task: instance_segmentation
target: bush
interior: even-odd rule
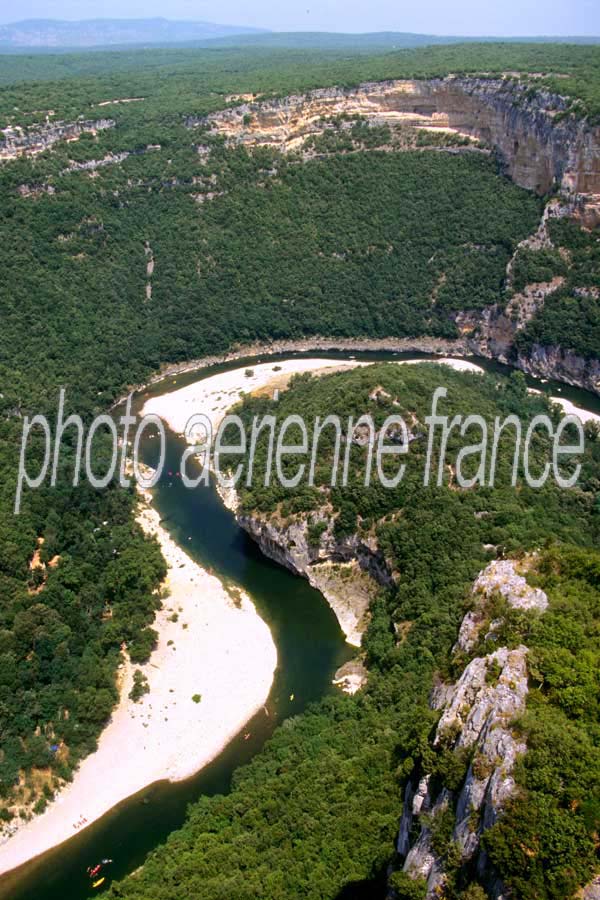
[[[414,879],[404,872],[394,872],[390,877],[389,882],[390,886],[396,893],[400,900],[425,900],[427,893],[427,883],[423,878]]]
[[[147,678],[138,668],[134,673],[133,678],[133,686],[129,694],[129,697],[132,701],[137,703],[144,695],[150,691],[150,689]]]
[[[483,888],[477,884],[473,884],[460,894],[460,900],[487,900],[488,896]]]
[[[130,658],[133,663],[139,664],[143,664],[147,662],[156,646],[157,640],[157,634],[155,630],[151,628],[145,628],[131,643],[129,648]]]
[[[48,805],[48,800],[44,797],[40,797],[33,807],[33,812],[37,815],[42,814],[46,809]]]

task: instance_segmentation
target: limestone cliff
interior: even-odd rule
[[[541,308],[546,296],[557,286],[548,284],[528,286],[527,290],[505,306],[494,305],[478,311],[456,313],[453,317],[461,336],[460,343],[467,347],[467,352],[513,366],[537,378],[560,381],[599,394],[600,390],[600,360],[585,358],[569,349],[558,346],[534,343],[525,353],[515,347],[515,338],[536,311]]]
[[[115,127],[115,121],[110,119],[86,120],[81,119],[74,123],[57,122],[49,122],[26,129],[18,127],[10,127],[0,131],[0,160],[10,160],[22,155],[34,155],[47,149],[57,142],[65,140],[70,141],[76,140],[84,133],[95,134],[99,131]]]
[[[393,586],[393,577],[374,539],[353,535],[343,538],[336,538],[333,532],[333,522],[323,516],[322,524],[325,529],[316,543],[310,543],[309,526],[305,520],[291,523],[278,523],[275,518],[264,519],[258,516],[237,513],[238,522],[256,541],[265,555],[308,579],[312,586],[321,591],[334,611],[349,643],[359,647],[368,621],[368,609],[371,601],[381,586]]]
[[[503,900],[508,894],[491,869],[485,853],[480,846],[481,835],[500,817],[508,801],[518,791],[513,776],[515,762],[527,749],[523,740],[515,736],[510,723],[524,711],[528,692],[527,647],[522,645],[515,648],[500,647],[492,653],[472,658],[455,684],[439,684],[433,693],[430,705],[441,713],[433,741],[433,748],[442,748],[467,761],[466,773],[458,791],[440,787],[431,774],[417,770],[405,789],[404,807],[399,830],[397,849],[405,874],[427,881],[427,898],[442,897],[447,873],[447,855],[436,837],[437,825],[444,816],[452,815],[452,847],[454,864],[477,874],[494,900]],[[530,588],[515,562],[498,559],[480,574],[473,587],[474,609],[464,618],[454,652],[464,654],[473,652],[485,625],[487,638],[499,628],[500,621],[490,621],[486,611],[487,600],[500,593],[511,607],[541,614],[548,606],[547,596],[540,590]],[[519,565],[524,571],[535,560],[529,559]]]
[[[342,115],[361,116],[377,123],[450,130],[482,140],[495,149],[511,178],[520,185],[544,195],[555,186],[572,195],[600,195],[600,129],[572,113],[570,100],[542,89],[533,90],[517,78],[451,77],[423,80],[400,80],[363,84],[354,90],[331,88],[269,101],[247,102],[200,119],[188,118],[188,126],[207,125],[234,142],[250,145],[273,145],[285,150],[298,148],[307,136],[323,131],[324,119]]]
[[[309,137],[325,132],[341,116],[360,116],[372,124],[387,124],[394,130],[424,128],[434,131],[449,131],[481,141],[493,149],[505,171],[516,183],[541,195],[557,190],[561,198],[549,201],[537,232],[521,245],[533,250],[552,247],[547,227],[551,218],[573,216],[589,229],[600,223],[600,128],[577,115],[572,101],[513,76],[501,78],[450,76],[418,81],[401,80],[362,84],[356,89],[329,88],[273,100],[252,99],[206,117],[187,119],[188,128],[201,125],[225,137],[229,143],[250,146],[271,146],[284,152],[304,148]],[[533,345],[523,354],[514,342],[518,334],[542,308],[547,296],[563,285],[560,278],[547,283],[530,285],[504,303],[469,312],[456,312],[453,317],[461,338],[458,343],[470,352],[507,363],[538,377],[556,379],[600,394],[600,361],[582,358],[567,347]],[[449,148],[453,152],[468,152],[470,148]],[[511,270],[507,270],[507,288],[511,287]],[[400,149],[396,143],[385,149]]]
[[[516,336],[542,308],[547,297],[562,286],[565,279],[558,277],[548,282],[527,285],[521,292],[515,294],[504,304],[492,305],[482,310],[455,313],[453,318],[460,335],[472,353],[515,366],[535,377],[561,381],[600,394],[600,361],[596,359],[586,359],[567,348],[534,344],[524,354],[515,344]],[[549,249],[553,247],[547,225],[553,220],[573,216],[579,208],[579,199],[566,199],[553,199],[547,204],[539,227],[535,233],[518,245],[515,255],[522,249],[537,250]],[[507,287],[511,288],[513,260],[507,268]]]

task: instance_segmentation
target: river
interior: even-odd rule
[[[246,741],[241,732],[214,761],[191,779],[178,783],[160,782],[131,797],[72,839],[0,879],[0,897],[16,900],[84,900],[99,893],[91,891],[85,868],[105,857],[114,859],[110,879],[119,879],[142,865],[147,854],[183,823],[188,805],[202,796],[228,792],[234,771],[253,757],[281,721],[332,690],[331,680],[335,670],[355,653],[346,643],[335,617],[322,596],[305,581],[266,559],[222,504],[213,486],[187,491],[178,479],[164,479],[154,490],[154,503],[171,535],[197,562],[221,578],[241,586],[252,598],[261,616],[268,623],[277,647],[279,664],[266,709],[260,712],[243,731],[253,735]],[[561,384],[540,382],[528,377],[529,386],[563,397],[592,412],[600,413],[600,397]],[[294,357],[288,352],[283,356],[253,357],[177,377],[177,388],[225,370]],[[182,439],[167,431],[167,456],[165,470],[178,469],[184,447]],[[366,361],[438,358],[422,354],[356,353],[355,358]],[[474,357],[470,360],[488,371],[507,374],[511,369]],[[149,390],[152,397],[173,390],[173,378],[167,378]],[[348,360],[348,353],[314,352],[296,355]],[[144,460],[152,465],[152,445],[148,441],[142,448]],[[147,396],[135,398],[137,410]]]

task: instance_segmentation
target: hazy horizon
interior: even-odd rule
[[[458,0],[451,7],[443,0],[424,0],[417,7],[388,0],[374,0],[367,6],[357,0],[324,0],[313,10],[309,0],[293,0],[284,7],[269,0],[257,0],[251,6],[239,0],[227,0],[219,5],[191,0],[173,0],[167,6],[159,0],[104,0],[100,8],[96,0],[23,0],[18,4],[10,2],[0,10],[0,24],[9,24],[29,19],[59,19],[71,21],[90,19],[144,19],[160,17],[174,21],[204,21],[223,25],[261,28],[277,31],[325,31],[356,33],[389,31],[419,33],[446,36],[524,37],[529,36],[595,36],[600,34],[600,5],[594,0],[549,0],[543,4],[536,0],[508,0],[501,6],[489,7],[477,0]]]

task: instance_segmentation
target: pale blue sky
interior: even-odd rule
[[[73,19],[111,17],[116,18],[162,16],[171,19],[197,19],[228,24],[257,26],[279,30],[324,30],[354,32],[387,30],[442,34],[481,35],[600,35],[600,0],[415,0],[289,0],[165,0],[2,0],[0,7],[0,22],[5,23],[26,18],[56,18]]]

